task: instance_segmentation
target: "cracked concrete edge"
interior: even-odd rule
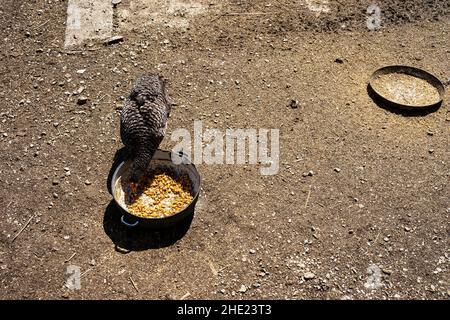
[[[100,42],[105,40],[111,38],[113,30],[113,5],[111,0],[69,0],[67,10],[67,14],[65,38],[64,49],[76,49],[88,43]]]

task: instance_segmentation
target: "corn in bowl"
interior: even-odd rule
[[[136,188],[132,188],[130,183],[127,181],[122,182],[122,189],[124,192],[124,203],[130,213],[138,217],[145,218],[162,218],[171,216],[179,212],[189,205],[193,199],[193,192],[192,183],[188,174],[177,174],[176,172],[169,170],[156,169],[142,178],[138,183]]]

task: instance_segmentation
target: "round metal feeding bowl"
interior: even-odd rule
[[[167,169],[179,174],[187,174],[192,184],[192,192],[193,200],[182,210],[170,216],[158,218],[145,218],[136,216],[130,213],[121,199],[123,191],[120,185],[120,179],[131,167],[131,161],[123,162],[116,168],[111,181],[111,188],[114,200],[122,214],[121,218],[121,222],[128,227],[132,228],[136,227],[151,228],[158,229],[173,226],[180,222],[192,217],[194,214],[195,206],[199,196],[201,180],[200,175],[195,166],[184,158],[181,164],[176,164],[171,158],[171,152],[167,151],[157,150],[149,165],[148,172],[152,171],[156,169]]]
[[[396,108],[410,110],[417,110],[430,109],[441,106],[445,91],[444,85],[437,77],[423,70],[409,66],[395,65],[393,66],[387,66],[379,69],[374,72],[369,81],[369,90],[376,98],[385,104]],[[430,100],[426,101],[426,99],[420,102],[414,101],[409,102],[406,98],[407,94],[413,99],[417,97],[422,97],[426,98],[429,92],[433,93],[434,98],[430,96]],[[418,81],[427,85],[417,88],[414,81]],[[406,84],[399,80],[399,76],[406,80]],[[391,77],[391,81],[387,80]]]

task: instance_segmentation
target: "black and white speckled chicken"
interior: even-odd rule
[[[165,81],[158,75],[151,74],[140,76],[136,81],[129,97],[125,103],[120,116],[120,132],[122,141],[127,150],[128,158],[133,161],[131,169],[130,180],[133,184],[137,183],[142,175],[144,174],[149,163],[164,137],[171,108],[170,104],[167,100],[165,94]]]

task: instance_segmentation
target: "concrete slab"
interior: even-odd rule
[[[65,40],[64,49],[75,49],[87,43],[104,40],[110,38],[112,35],[113,23],[113,6],[110,0],[69,0],[68,4]]]

